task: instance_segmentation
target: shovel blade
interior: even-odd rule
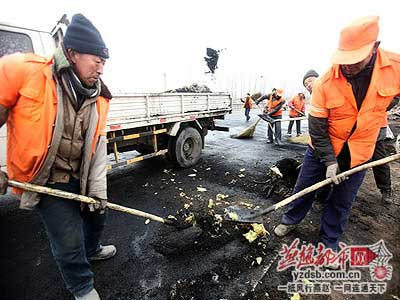
[[[243,223],[260,223],[264,222],[262,217],[257,210],[251,210],[244,208],[236,206],[230,206],[225,208],[225,218],[227,221]]]

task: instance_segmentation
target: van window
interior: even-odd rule
[[[32,42],[29,36],[25,34],[1,30],[0,31],[0,57],[17,52],[30,53],[34,53]]]

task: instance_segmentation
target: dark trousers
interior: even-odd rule
[[[301,120],[295,120],[297,121],[291,120],[289,121],[288,130],[288,134],[291,134],[292,130],[292,128],[295,121],[296,123],[296,127],[297,135],[300,135],[301,133]]]
[[[325,202],[321,218],[320,236],[320,240],[325,246],[336,250],[338,247],[339,240],[344,230],[351,210],[352,204],[363,181],[366,171],[361,171],[352,175],[346,180],[338,185],[334,185],[331,189]],[[316,183],[325,179],[326,173],[326,165],[314,156],[314,150],[310,147],[308,147],[305,154],[303,165],[300,171],[293,193],[296,193]],[[296,200],[289,205],[288,210],[282,217],[282,223],[288,225],[300,223],[309,211],[315,198],[315,192],[311,192]]]
[[[377,166],[373,168],[373,172],[376,184],[378,188],[381,192],[390,192],[391,190],[391,179],[390,168],[389,164],[385,164],[383,165]],[[372,159],[373,161],[381,159],[387,156],[385,145],[385,143],[382,139],[382,141],[377,141],[373,155]]]
[[[249,113],[250,115],[250,108],[245,108],[245,111],[246,121],[249,121],[250,117]]]
[[[93,255],[100,250],[100,238],[104,227],[105,219],[105,214],[100,214],[97,212],[90,212],[86,206],[84,210],[81,210],[80,202],[69,200],[47,195],[43,195],[39,204],[38,209],[46,229],[53,255],[68,290],[76,296],[80,296],[90,292],[93,288],[93,275],[87,258]],[[48,184],[49,187],[75,193],[80,193],[79,180],[74,180],[68,183],[64,183]]]
[[[275,140],[281,140],[281,122],[275,122],[272,124],[268,123],[267,136],[268,134],[268,140],[273,141],[273,127],[275,131]],[[280,119],[282,119],[282,116],[271,116],[271,118],[275,120]]]

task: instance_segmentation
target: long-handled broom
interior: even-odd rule
[[[231,138],[244,139],[252,138],[254,135],[254,134],[256,127],[260,121],[261,119],[260,117],[255,123],[246,128],[241,132],[237,134],[234,134],[230,136]]]
[[[255,131],[256,128],[261,119],[260,117],[257,121],[239,133],[238,134],[234,134],[229,137],[233,138],[242,139],[246,139],[253,138]],[[257,103],[257,107],[262,111],[262,109]]]

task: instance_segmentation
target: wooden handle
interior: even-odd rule
[[[304,117],[300,117],[285,119],[274,119],[274,123],[277,122],[282,122],[291,121],[300,120],[304,120],[308,119],[305,115]]]
[[[25,190],[54,196],[62,198],[81,202],[89,204],[95,204],[98,202],[93,198],[81,195],[60,190],[28,183],[24,183],[12,180],[8,180],[8,185]],[[145,218],[155,221],[171,225],[172,221],[152,214],[119,205],[113,203],[107,202],[107,207],[111,209],[119,211],[133,215]]]
[[[277,209],[282,207],[303,196],[324,186],[333,183],[333,179],[329,178],[315,184],[309,187],[302,190],[295,194],[269,207],[262,211],[262,213],[257,214],[257,216],[265,214],[271,211],[277,210]],[[384,164],[400,159],[400,153],[388,156],[388,157],[365,164],[359,166],[344,172],[337,175],[338,178],[345,178],[351,175],[360,171],[380,165]]]
[[[304,112],[301,111],[294,107],[292,109],[296,110],[295,111],[303,116],[306,116]]]

